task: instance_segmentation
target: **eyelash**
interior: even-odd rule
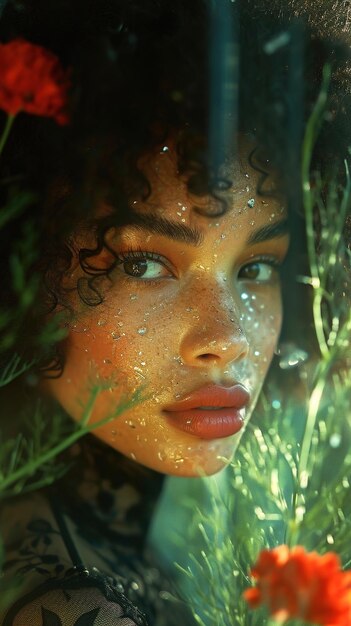
[[[165,261],[165,257],[154,251],[145,251],[140,248],[136,249],[129,249],[126,251],[118,254],[116,258],[116,265],[118,266],[129,261],[143,261],[150,260],[158,262],[170,272],[173,273],[173,272],[169,265]],[[240,268],[238,275],[245,268],[255,264],[264,263],[270,266],[279,272],[282,266],[282,261],[274,257],[267,255],[261,255],[261,256],[254,258]],[[130,276],[126,273],[126,277],[132,279],[137,280],[141,283],[149,284],[156,284],[159,282],[160,278],[142,280],[142,278]],[[255,279],[247,279],[253,281]],[[270,281],[262,281],[262,283]]]
[[[160,254],[152,251],[145,251],[140,248],[135,249],[129,249],[124,252],[117,254],[117,261],[124,262],[130,260],[143,260],[148,259],[155,260],[159,261],[162,257]]]
[[[252,264],[259,263],[265,263],[272,266],[273,267],[279,269],[282,265],[282,261],[279,259],[275,257],[268,255],[261,255],[257,257],[255,257],[247,263],[242,266],[242,268]]]

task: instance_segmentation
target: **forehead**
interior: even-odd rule
[[[268,161],[259,160],[257,153],[257,146],[252,139],[246,136],[239,136],[235,154],[227,158],[218,170],[216,179],[219,180],[219,188],[215,185],[212,192],[192,193],[188,187],[190,173],[179,174],[178,152],[175,140],[171,139],[152,153],[145,155],[140,159],[138,164],[141,170],[146,177],[150,186],[150,194],[146,200],[133,200],[133,209],[138,212],[146,212],[151,211],[161,216],[172,213],[173,219],[181,218],[183,222],[199,214],[215,217],[223,213],[223,203],[227,214],[236,215],[249,212],[252,216],[261,213],[265,213],[274,210],[278,213],[284,213],[284,199],[282,194],[278,192],[279,184],[277,173],[273,171]]]

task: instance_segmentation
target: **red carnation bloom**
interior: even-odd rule
[[[252,609],[265,604],[272,616],[279,621],[283,622],[291,618],[297,618],[324,626],[351,626],[351,572],[343,572],[340,568],[340,559],[333,551],[320,556],[317,552],[306,552],[303,547],[299,546],[289,549],[285,544],[271,550],[263,550],[251,571],[252,576],[257,580],[257,586],[246,590],[243,595]]]
[[[13,116],[22,111],[35,115],[52,117],[60,124],[68,124],[68,117],[66,112],[67,92],[70,85],[68,74],[62,67],[57,57],[52,53],[41,46],[35,45],[21,39],[17,39],[5,44],[0,44],[0,108]]]

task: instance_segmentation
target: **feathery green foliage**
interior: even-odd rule
[[[351,206],[351,182],[348,162],[345,160],[345,183],[341,188],[334,170],[327,185],[318,172],[311,172],[312,155],[326,108],[330,69],[326,66],[320,96],[307,124],[303,146],[302,179],[310,276],[298,277],[306,286],[311,302],[313,320],[319,355],[308,359],[300,368],[300,395],[285,394],[283,381],[271,381],[262,397],[253,422],[247,426],[234,460],[226,471],[226,481],[220,490],[216,481],[207,481],[211,506],[194,514],[194,542],[201,545],[201,552],[191,555],[188,568],[181,568],[189,581],[189,603],[200,626],[264,626],[275,623],[262,608],[251,612],[242,597],[242,591],[250,585],[249,569],[263,548],[271,548],[284,543],[292,547],[298,544],[322,554],[331,550],[339,554],[344,568],[351,568],[350,538],[351,534],[351,371],[350,367],[351,331],[351,256],[344,237],[346,218]],[[301,621],[291,620],[286,623],[293,626],[302,625]]]

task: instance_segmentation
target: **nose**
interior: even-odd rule
[[[240,314],[240,306],[231,293],[222,288],[212,288],[204,287],[199,294],[198,289],[193,289],[191,299],[194,304],[192,311],[192,322],[182,339],[180,347],[180,355],[183,362],[191,366],[204,367],[216,365],[220,367],[232,362],[241,360],[247,356],[249,349],[249,342],[242,326]]]

